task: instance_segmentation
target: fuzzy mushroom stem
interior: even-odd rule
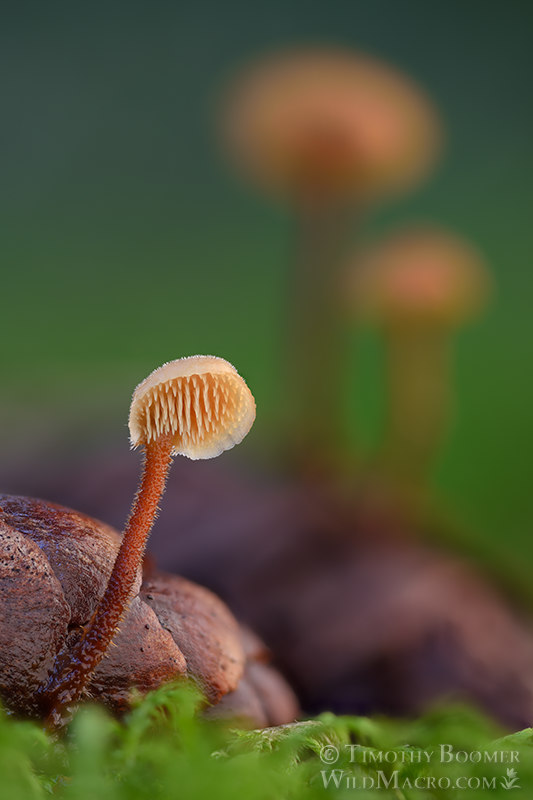
[[[67,707],[79,699],[90,677],[105,654],[118,629],[121,620],[128,607],[142,563],[147,541],[156,516],[172,461],[172,442],[170,436],[164,436],[146,445],[144,466],[141,480],[106,589],[90,621],[78,643],[70,651],[59,654],[49,680],[41,694],[49,709],[48,723],[50,727],[60,726]]]

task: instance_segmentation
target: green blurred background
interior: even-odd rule
[[[99,423],[126,441],[125,421],[131,388],[160,362],[188,353],[216,353],[235,363],[254,391],[259,411],[256,429],[245,446],[252,449],[267,438],[279,403],[283,307],[291,227],[286,211],[234,176],[218,151],[214,126],[217,93],[225,78],[250,58],[283,45],[314,43],[349,45],[382,57],[412,76],[431,94],[446,124],[446,155],[433,177],[415,193],[374,210],[365,222],[365,236],[410,219],[440,222],[478,244],[495,274],[499,291],[487,317],[460,336],[457,364],[459,415],[436,477],[440,492],[460,518],[477,530],[486,550],[530,565],[533,561],[531,463],[533,459],[532,291],[533,109],[531,102],[533,6],[525,1],[346,0],[341,2],[212,2],[20,3],[4,8],[0,34],[2,88],[2,270],[0,443],[6,459],[18,440],[25,442],[24,457],[31,457],[30,445],[49,447],[61,425],[67,428],[74,443],[87,439]],[[362,425],[367,446],[376,438],[383,401],[379,392],[378,346],[371,336],[364,336],[354,361],[347,404]]]

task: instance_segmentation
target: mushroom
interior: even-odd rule
[[[380,195],[407,188],[417,183],[432,166],[440,145],[440,127],[431,104],[420,89],[396,69],[367,55],[340,49],[308,48],[270,55],[244,71],[226,93],[222,125],[223,137],[233,160],[258,183],[298,204],[309,201],[329,202],[330,198],[350,197],[361,203]]]
[[[396,191],[404,191],[423,179],[435,161],[440,145],[440,132],[436,114],[424,94],[397,70],[367,56],[335,49],[302,49],[271,56],[244,71],[226,92],[222,116],[222,137],[232,160],[260,186],[287,200],[297,220],[295,267],[290,283],[290,310],[287,334],[285,378],[288,390],[283,394],[289,456],[308,471],[335,461],[344,453],[339,407],[342,388],[344,332],[339,311],[339,278],[355,209],[359,212],[373,200]]]
[[[173,456],[180,454],[193,459],[212,458],[240,442],[250,429],[255,417],[255,404],[252,394],[233,366],[223,359],[210,356],[195,356],[170,362],[155,370],[136,388],[132,400],[129,419],[131,445],[145,447],[145,463],[140,485],[106,589],[83,634],[73,647],[59,654],[47,683],[39,689],[44,701],[50,708],[50,721],[55,722],[61,719],[64,710],[80,697],[90,677],[109,648],[132,597],[141,566],[148,536],[155,518]]]
[[[387,469],[404,488],[419,489],[423,486],[448,425],[452,401],[451,360],[451,340],[453,331],[479,312],[487,300],[490,284],[482,259],[475,249],[455,235],[431,226],[420,226],[400,230],[359,257],[352,278],[351,294],[356,308],[382,328],[386,342],[386,358],[388,407],[383,458]]]

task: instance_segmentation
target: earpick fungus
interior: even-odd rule
[[[169,455],[183,455],[193,460],[214,458],[242,441],[251,428],[255,418],[255,401],[245,382],[230,363],[218,357],[206,356],[193,356],[170,362],[152,372],[135,390],[130,409],[129,424],[132,447],[145,446],[148,452],[155,448],[160,452],[168,451]]]
[[[259,186],[287,201],[297,221],[295,267],[290,283],[290,310],[286,335],[284,409],[290,458],[312,470],[325,462],[336,462],[344,449],[339,401],[342,391],[344,337],[339,310],[339,271],[344,262],[352,217],[375,199],[412,187],[430,171],[440,149],[440,125],[431,103],[417,86],[395,69],[365,55],[342,50],[313,48],[275,54],[244,70],[227,91],[222,111],[222,136],[231,160]]]
[[[481,258],[475,249],[457,237],[432,226],[408,228],[392,235],[359,257],[354,276],[352,295],[361,310],[382,328],[386,342],[388,413],[384,459],[395,478],[412,483],[413,488],[424,484],[442,438],[447,428],[452,392],[450,369],[450,345],[453,331],[480,311],[486,303],[490,285],[489,278]]]
[[[88,625],[74,647],[59,655],[51,675],[41,694],[49,706],[52,721],[60,718],[63,710],[79,698],[91,675],[107,651],[130,601],[140,572],[147,539],[155,518],[173,456],[180,454],[193,459],[212,458],[239,443],[249,431],[255,417],[255,402],[249,389],[232,365],[219,357],[195,356],[170,362],[157,369],[136,388],[132,399],[129,422],[132,445],[145,447],[145,462],[141,482],[106,589]]]

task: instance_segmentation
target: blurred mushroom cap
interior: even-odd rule
[[[417,322],[452,325],[458,324],[475,315],[486,305],[491,286],[490,278],[480,255],[475,248],[460,238],[437,228],[427,226],[406,229],[388,237],[359,256],[351,277],[350,295],[354,304],[368,316],[381,321],[402,323]]]
[[[131,403],[129,419],[130,439],[133,447],[149,444],[162,436],[171,435],[173,444],[172,455],[183,455],[195,460],[213,458],[242,441],[250,429],[255,418],[255,401],[244,380],[230,363],[221,358],[212,356],[191,356],[169,362],[155,370],[135,389]]]
[[[414,84],[394,68],[370,57],[347,51],[313,49],[274,55],[243,72],[227,93],[223,114],[223,137],[234,160],[259,183],[279,193],[296,197],[310,195],[367,197],[406,188],[420,180],[433,164],[440,146],[440,126],[432,104]]]

